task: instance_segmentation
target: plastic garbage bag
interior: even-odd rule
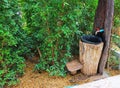
[[[86,43],[93,44],[98,44],[102,42],[102,38],[94,35],[84,35],[81,37],[81,41]]]

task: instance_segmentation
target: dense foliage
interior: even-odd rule
[[[0,8],[0,88],[1,88],[5,85],[11,85],[16,84],[17,80],[18,82],[17,77],[20,76],[22,73],[23,75],[24,66],[25,66],[23,57],[21,57],[21,55],[22,51],[17,48],[19,48],[19,44],[22,42],[21,37],[21,26],[22,24],[21,19],[19,13],[20,10],[18,6],[18,2],[15,0],[0,0],[0,5],[1,3]]]
[[[120,43],[119,42],[120,38],[119,34],[120,36],[120,27],[119,29],[120,25],[120,14],[119,16],[120,12],[120,4],[119,6],[120,1],[119,0],[115,0],[115,5],[114,9],[115,7],[114,12],[114,24],[113,22],[114,26],[113,24],[114,29],[113,27],[112,41],[118,45],[120,48]]]
[[[119,27],[120,25],[120,14],[119,16],[120,12],[120,4],[119,6],[120,1],[118,0],[114,0],[115,4],[114,2],[115,5],[114,10],[114,24],[113,22],[114,26],[115,27]]]
[[[54,75],[65,76],[66,72],[65,69],[65,65],[67,61],[71,58],[71,51],[74,52],[75,48],[71,46],[78,46],[78,42],[79,38],[83,33],[82,31],[86,32],[90,30],[92,26],[91,26],[94,16],[94,12],[90,12],[96,9],[93,8],[96,7],[97,2],[94,2],[94,5],[93,3],[89,1],[89,2],[78,0],[48,0],[29,0],[31,1],[26,1],[21,4],[25,7],[23,9],[25,20],[26,18],[26,25],[25,30],[29,31],[28,34],[29,39],[31,39],[33,40],[31,44],[33,43],[34,45],[32,51],[37,49],[38,47],[41,52],[41,56],[39,62],[40,63],[36,65],[36,69],[39,70],[45,70],[49,72],[51,74],[49,75]]]
[[[86,34],[91,33],[93,25],[94,19],[95,10],[97,6],[99,0],[47,0],[0,0],[0,45],[0,87],[4,86],[5,85],[11,85],[15,84],[18,80],[17,81],[17,77],[23,74],[24,72],[25,61],[23,57],[31,57],[31,58],[36,55],[39,55],[39,62],[40,63],[36,64],[35,69],[40,71],[44,70],[50,73],[50,75],[65,76],[66,74],[65,66],[66,62],[70,60],[72,58],[73,54],[77,54],[79,53],[78,44],[79,39],[82,34]],[[119,23],[119,13],[120,11],[118,11],[120,7],[119,4],[119,0],[115,0],[115,13],[114,22],[115,22],[114,26],[118,27]]]
[[[109,65],[108,63],[109,67],[109,69],[111,69],[118,70],[119,68],[119,57],[115,55],[117,54],[113,51],[111,51],[110,54],[108,61]]]

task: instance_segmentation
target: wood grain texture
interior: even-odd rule
[[[77,59],[73,60],[72,61],[67,63],[66,66],[68,70],[68,71],[73,72],[81,69],[82,67],[82,66],[79,60]]]
[[[83,66],[81,69],[81,72],[85,74],[86,75],[95,75],[97,73],[98,65],[100,58],[103,47],[103,43],[97,44],[98,45],[85,43],[80,41],[79,46],[80,44],[79,55],[80,55],[79,58],[80,61]]]

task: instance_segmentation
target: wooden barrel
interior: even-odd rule
[[[86,75],[95,75],[97,73],[98,65],[101,55],[101,54],[103,47],[103,42],[102,42],[98,44],[91,44],[80,41],[79,44],[79,49],[80,47],[79,52],[79,58],[80,62],[83,66],[81,70],[82,73]]]

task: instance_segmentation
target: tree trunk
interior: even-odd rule
[[[106,11],[106,5],[107,7],[106,3],[107,5],[107,0],[99,0],[98,5],[96,12],[94,23],[94,30],[95,32],[95,28],[104,28],[104,24]]]
[[[96,28],[104,28],[104,34],[102,35],[103,39],[104,45],[100,61],[99,60],[99,64],[98,73],[103,74],[104,68],[105,68],[105,64],[106,64],[109,52],[110,40],[111,34],[112,24],[114,9],[114,1],[112,0],[99,0],[98,6],[96,12],[94,23],[94,32]]]
[[[81,72],[86,75],[95,75],[97,73],[98,65],[100,58],[103,46],[103,43],[97,44],[98,45],[92,44],[91,44],[83,42],[80,41],[80,45],[79,43],[80,47],[80,53],[79,51],[80,58],[79,56],[80,63],[84,66],[81,68]]]

